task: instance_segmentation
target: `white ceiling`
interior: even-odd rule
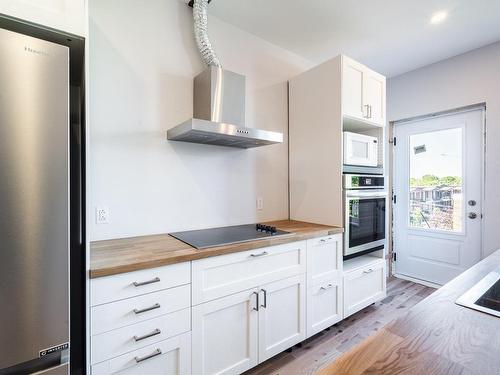
[[[317,63],[321,62],[342,53],[361,61],[376,70],[390,77],[439,61],[500,40],[500,0],[212,0],[209,9],[210,14]],[[433,13],[444,9],[449,12],[448,18],[440,25],[430,25],[430,18]]]

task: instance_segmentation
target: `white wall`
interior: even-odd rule
[[[244,150],[166,141],[166,130],[192,117],[192,78],[203,69],[192,35],[192,10],[179,0],[90,0],[90,126],[89,169],[91,213],[99,205],[109,207],[111,223],[98,225],[91,217],[90,240],[132,236],[284,218],[288,218],[288,173],[287,144],[269,146],[252,150]],[[247,126],[286,132],[287,122],[286,80],[311,66],[308,61],[212,17],[210,21],[210,34],[224,68],[247,75]],[[256,196],[263,196],[264,210],[256,211]]]
[[[388,121],[393,121],[419,115],[423,115],[483,102],[487,103],[486,168],[485,197],[484,208],[484,250],[485,256],[500,248],[500,177],[500,42],[390,79],[387,83],[388,103]]]

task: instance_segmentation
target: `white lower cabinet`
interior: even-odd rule
[[[259,363],[264,361],[302,341],[306,338],[306,290],[305,275],[304,274],[268,284],[260,288],[259,295]]]
[[[239,374],[258,364],[258,289],[251,289],[239,293],[201,304],[192,308],[193,362],[193,374],[199,375],[218,374]]]
[[[201,304],[193,307],[193,321],[192,325],[193,345],[193,374],[200,375],[209,375],[216,374],[220,375],[239,374],[245,371],[305,339],[306,329],[306,300],[305,275],[302,274],[229,296]]]
[[[334,278],[325,278],[317,282],[316,285],[308,287],[307,296],[307,337],[310,337],[329,327],[343,319],[343,289],[341,276]]]
[[[372,257],[371,261],[344,274],[344,317],[347,317],[368,306],[373,303],[383,299],[386,295],[386,286],[385,263],[384,259]]]
[[[130,375],[191,375],[191,340],[190,333],[188,332],[126,354],[92,366],[91,371],[92,375],[107,375],[111,374]]]

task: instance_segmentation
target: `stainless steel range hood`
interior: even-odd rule
[[[166,137],[170,140],[224,146],[242,148],[251,148],[283,142],[283,134],[281,133],[245,127],[245,76],[214,66],[211,66],[194,78],[194,105],[193,118],[169,130]]]

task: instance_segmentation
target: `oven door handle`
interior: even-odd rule
[[[388,193],[384,191],[385,192],[375,192],[371,191],[367,192],[361,191],[347,191],[346,193],[346,197],[349,198],[361,198],[359,199],[368,198],[374,198],[387,197]]]

